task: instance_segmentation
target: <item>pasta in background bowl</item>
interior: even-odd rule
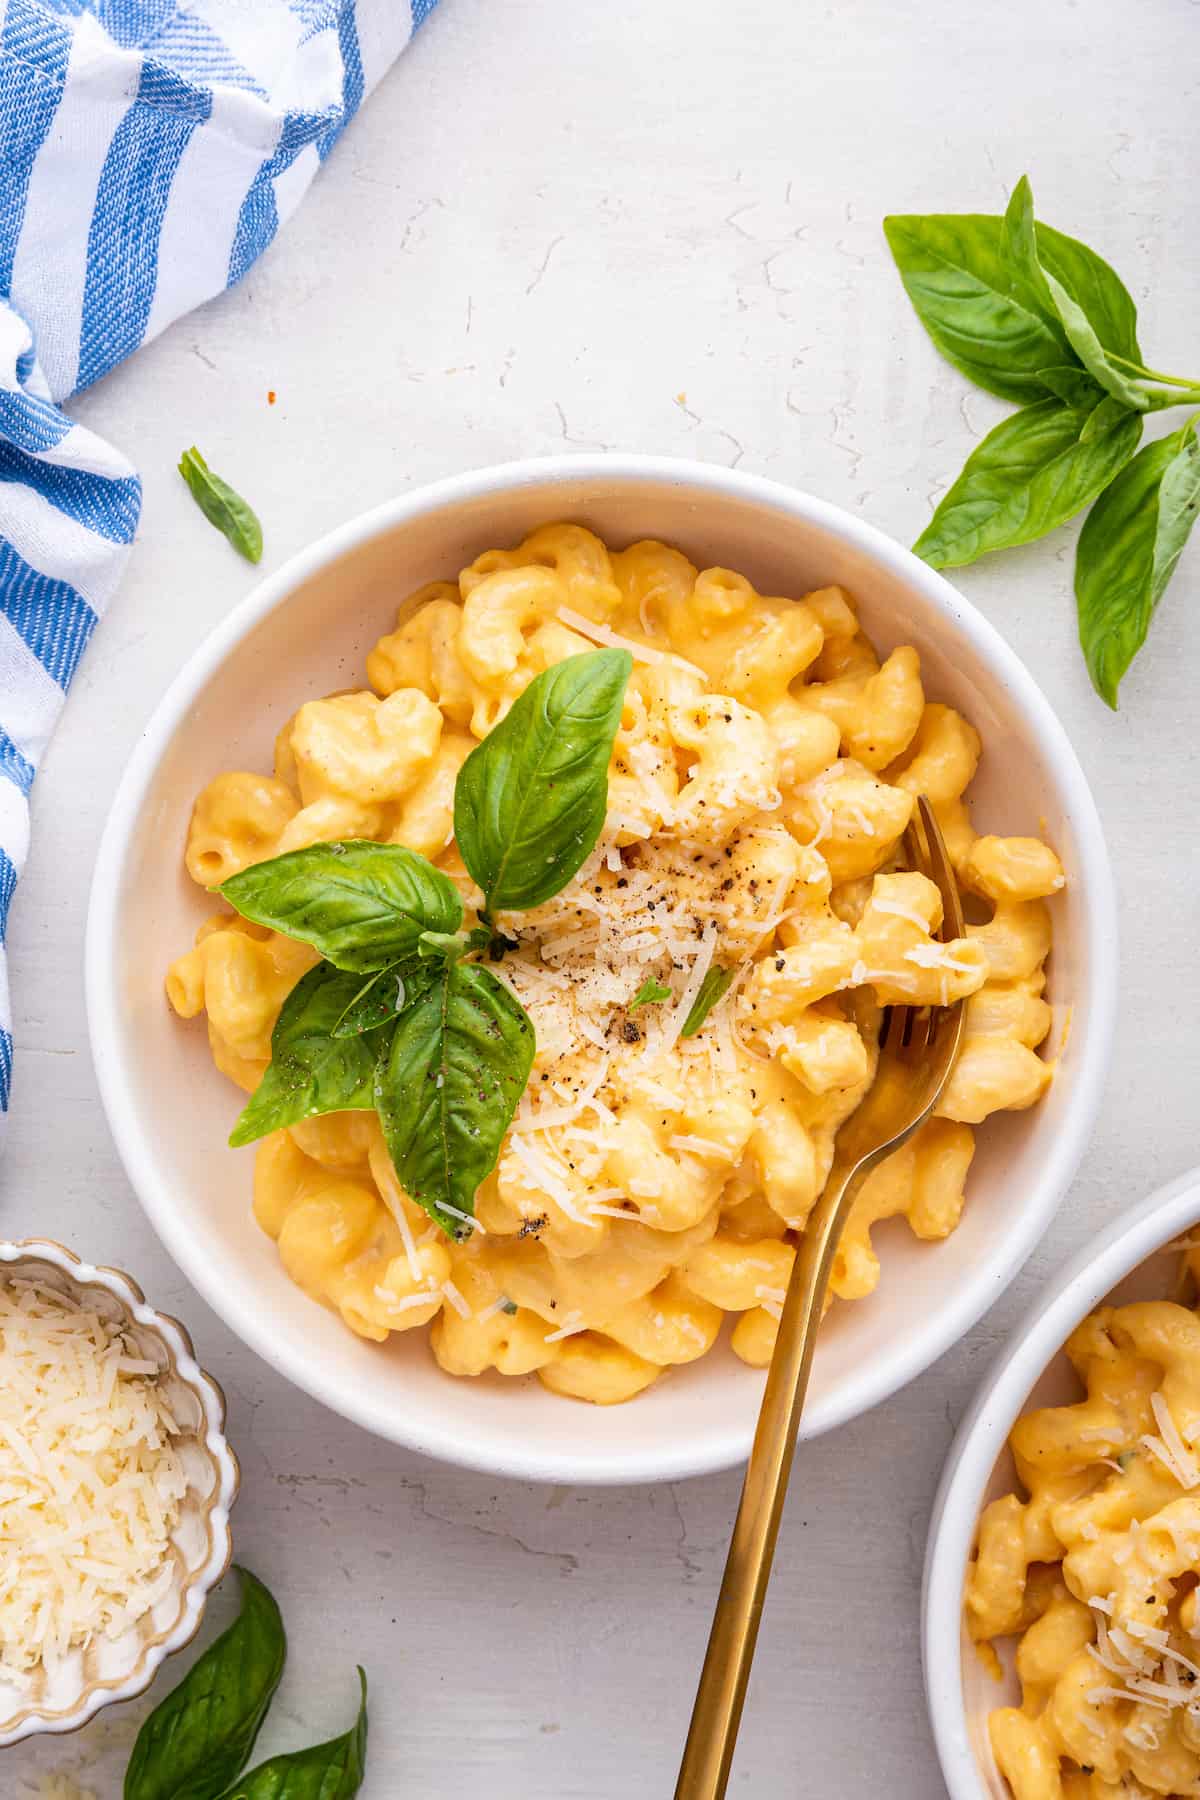
[[[516,545],[548,519],[569,519],[619,548],[650,538],[677,544],[697,569],[740,569],[759,594],[795,596],[840,586],[858,602],[863,626],[884,659],[901,644],[915,647],[927,692],[976,724],[986,748],[973,792],[976,828],[1000,837],[1044,832],[1062,856],[1068,886],[1051,894],[1055,947],[1046,995],[1056,1078],[1038,1107],[992,1119],[980,1136],[963,1223],[943,1244],[918,1244],[897,1219],[874,1231],[888,1278],[868,1300],[830,1315],[819,1349],[806,1428],[810,1436],[870,1406],[940,1354],[992,1300],[1035,1242],[1073,1171],[1095,1107],[1111,1036],[1114,941],[1111,881],[1094,807],[1071,749],[1036,687],[998,637],[942,579],[870,528],[820,503],[743,474],[648,459],[611,457],[519,465],[466,477],[404,498],[345,528],[263,584],[203,647],[161,704],[119,792],[96,871],[88,944],[89,1012],[102,1091],[120,1149],[149,1214],[180,1264],[237,1332],[299,1383],[368,1428],[435,1454],[518,1475],[565,1480],[645,1480],[725,1466],[746,1452],[762,1377],[723,1348],[655,1384],[629,1409],[568,1408],[533,1383],[447,1382],[410,1331],[381,1351],[294,1289],[249,1214],[250,1168],[226,1149],[231,1091],[207,1064],[207,1047],[168,1016],[151,962],[171,963],[214,907],[172,862],[196,794],[225,769],[268,770],[277,728],[301,706],[356,678],[376,642],[392,633],[402,596],[469,564],[492,545]],[[868,783],[892,758],[864,730],[858,756]],[[621,808],[646,797],[638,778],[609,805],[619,851]],[[477,699],[464,692],[453,733],[466,735]],[[554,628],[579,635],[587,599]],[[766,605],[793,630],[803,614],[774,600]],[[274,845],[293,822],[271,822]],[[773,781],[758,799],[770,817]],[[663,647],[687,661],[687,645]],[[692,1142],[672,1154],[700,1156]]]
[[[1200,1205],[1200,1172],[1192,1171],[1128,1212],[1054,1277],[985,1380],[955,1440],[933,1511],[923,1607],[923,1654],[927,1692],[942,1766],[953,1800],[1142,1800],[1196,1792],[1200,1771],[1200,1727],[1187,1707],[1200,1659],[1195,1576],[1200,1576],[1200,1474],[1190,1450],[1200,1437],[1200,1331],[1196,1308],[1196,1250]]]

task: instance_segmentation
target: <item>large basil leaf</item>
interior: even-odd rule
[[[1003,221],[994,215],[894,215],[884,220],[884,230],[907,292],[925,328],[942,354],[980,387],[1021,404],[1041,397],[1045,390],[1038,378],[1042,370],[1074,365],[1076,359],[1061,323],[1015,270],[1007,254]]]
[[[362,1695],[355,1725],[344,1735],[301,1751],[277,1755],[248,1773],[220,1795],[220,1800],[349,1800],[358,1793],[365,1774],[367,1735],[367,1685],[364,1670],[358,1669]]]
[[[427,929],[454,932],[462,921],[462,903],[450,879],[421,856],[403,847],[362,840],[316,844],[246,868],[223,883],[219,891],[244,917],[310,944],[341,970],[374,971],[415,952],[420,933]]]
[[[375,1066],[382,1045],[378,1033],[337,1037],[332,1034],[358,996],[362,977],[337,970],[324,962],[305,974],[284,1002],[272,1036],[272,1060],[230,1135],[229,1144],[236,1148],[302,1119],[340,1110],[368,1110],[373,1107]]]
[[[1119,683],[1144,641],[1153,613],[1168,583],[1200,509],[1200,449],[1192,422],[1179,431],[1143,448],[1093,506],[1081,532],[1077,552],[1075,581],[1080,639],[1094,687],[1110,706],[1116,709]]]
[[[124,1779],[124,1800],[209,1800],[236,1776],[247,1761],[284,1667],[286,1644],[281,1616],[272,1595],[248,1570],[238,1568],[242,1607],[237,1619],[193,1665],[186,1676],[147,1717],[138,1734]]]
[[[473,1217],[476,1191],[496,1162],[502,1142],[528,1078],[535,1050],[534,1027],[515,996],[484,966],[450,959],[439,966],[433,983],[399,1016],[387,1058],[379,1061],[375,1084],[375,1101],[392,1161],[404,1190],[451,1236],[460,1237],[470,1229],[464,1216]]]
[[[913,548],[925,560],[937,568],[967,564],[984,553],[1033,541],[1069,519],[1104,489],[1135,451],[1142,429],[1141,415],[1124,411],[1104,429],[1083,441],[1082,435],[1092,415],[1051,398],[1025,408],[1001,422],[974,451]]]
[[[464,862],[485,895],[485,911],[534,908],[561,890],[584,862],[600,835],[607,809],[607,772],[633,660],[626,650],[604,649],[567,658],[533,679],[504,718],[466,759],[458,775],[455,796],[455,836]]]

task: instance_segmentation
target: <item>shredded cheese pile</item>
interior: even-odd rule
[[[94,1789],[81,1787],[70,1776],[63,1773],[52,1773],[38,1776],[36,1787],[26,1785],[21,1789],[22,1800],[27,1796],[29,1800],[98,1800]]]
[[[170,1536],[187,1481],[172,1441],[179,1431],[157,1385],[158,1364],[139,1357],[125,1334],[91,1307],[34,1280],[15,1279],[0,1288],[0,1675],[19,1682],[40,1664],[50,1670],[70,1652],[101,1634],[116,1637],[152,1607],[171,1584]]]

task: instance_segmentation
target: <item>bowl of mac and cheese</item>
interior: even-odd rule
[[[746,1453],[797,1239],[828,1171],[836,1132],[871,1083],[883,1006],[968,999],[967,1043],[936,1116],[867,1185],[839,1250],[804,1429],[824,1431],[880,1400],[942,1353],[995,1298],[1039,1236],[1072,1174],[1093,1115],[1109,1047],[1114,943],[1111,879],[1093,801],[1062,729],[1012,652],[944,580],[859,520],[767,481],[701,465],[614,456],[511,465],[422,489],[336,532],[262,584],[197,653],[160,705],[121,785],[97,866],[88,936],[89,1019],[106,1110],[142,1203],[183,1269],[242,1337],[303,1387],[372,1430],[430,1453],[527,1478],[610,1482],[667,1478],[728,1465]],[[367,867],[404,854],[462,922],[465,981],[529,1033],[529,1057],[477,1189],[438,1210],[409,1175],[392,1114],[368,1084],[341,1107],[262,1108],[303,997],[352,978],[314,932],[237,902],[247,875],[330,865],[329,844]],[[454,802],[479,747],[508,738],[546,682],[605,650],[624,667],[596,826],[560,883],[490,913]],[[933,801],[969,904],[966,935],[943,944],[937,890],[904,862],[903,838],[918,792]],[[266,1121],[253,1150],[226,1144],[248,1094]],[[407,971],[387,1015],[400,1039]]]
[[[1107,1800],[1196,1795],[1200,1788],[1200,1174],[1194,1171],[1124,1216],[1055,1278],[988,1378],[960,1431],[934,1508],[924,1604],[924,1653],[927,1689],[943,1767],[953,1800]]]

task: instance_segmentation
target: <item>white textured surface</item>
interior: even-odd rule
[[[173,468],[191,441],[253,500],[265,521],[268,568],[335,522],[416,481],[515,455],[601,445],[733,461],[813,489],[911,540],[972,441],[1002,409],[938,363],[903,297],[878,227],[886,210],[994,210],[1025,167],[1045,217],[1107,253],[1142,304],[1144,347],[1155,366],[1190,372],[1198,361],[1194,217],[1197,8],[1180,0],[1144,0],[1133,35],[1121,0],[1013,0],[1001,23],[955,1],[647,1],[640,9],[562,0],[446,0],[335,153],[298,217],[241,289],[178,326],[74,409],[133,456],[146,477],[145,521],[128,580],[88,655],[34,797],[35,844],[11,927],[19,1062],[3,1182],[5,1233],[41,1232],[126,1267],[193,1328],[203,1362],[226,1386],[246,1483],[235,1521],[238,1551],[281,1595],[293,1650],[264,1747],[299,1744],[349,1720],[357,1659],[374,1682],[368,1800],[483,1792],[502,1800],[665,1800],[670,1791],[739,1482],[734,1474],[641,1493],[529,1490],[419,1463],[328,1416],[247,1355],[185,1287],[144,1223],[110,1146],[89,1061],[80,992],[86,886],[106,804],[130,745],[165,681],[251,578],[196,512]],[[1057,1224],[1022,1280],[960,1349],[884,1409],[801,1453],[731,1792],[764,1800],[796,1795],[929,1800],[943,1794],[925,1719],[917,1652],[917,1595],[928,1508],[953,1421],[1038,1279],[1116,1210],[1195,1161],[1197,675],[1200,662],[1200,547],[1188,553],[1115,720],[1092,697],[1073,642],[1070,534],[964,573],[961,584],[1038,672],[1093,780],[1118,870],[1124,940],[1121,1035],[1105,1120]],[[3,1781],[82,1761],[102,1800],[114,1800],[141,1704],[65,1741],[10,1752]]]

